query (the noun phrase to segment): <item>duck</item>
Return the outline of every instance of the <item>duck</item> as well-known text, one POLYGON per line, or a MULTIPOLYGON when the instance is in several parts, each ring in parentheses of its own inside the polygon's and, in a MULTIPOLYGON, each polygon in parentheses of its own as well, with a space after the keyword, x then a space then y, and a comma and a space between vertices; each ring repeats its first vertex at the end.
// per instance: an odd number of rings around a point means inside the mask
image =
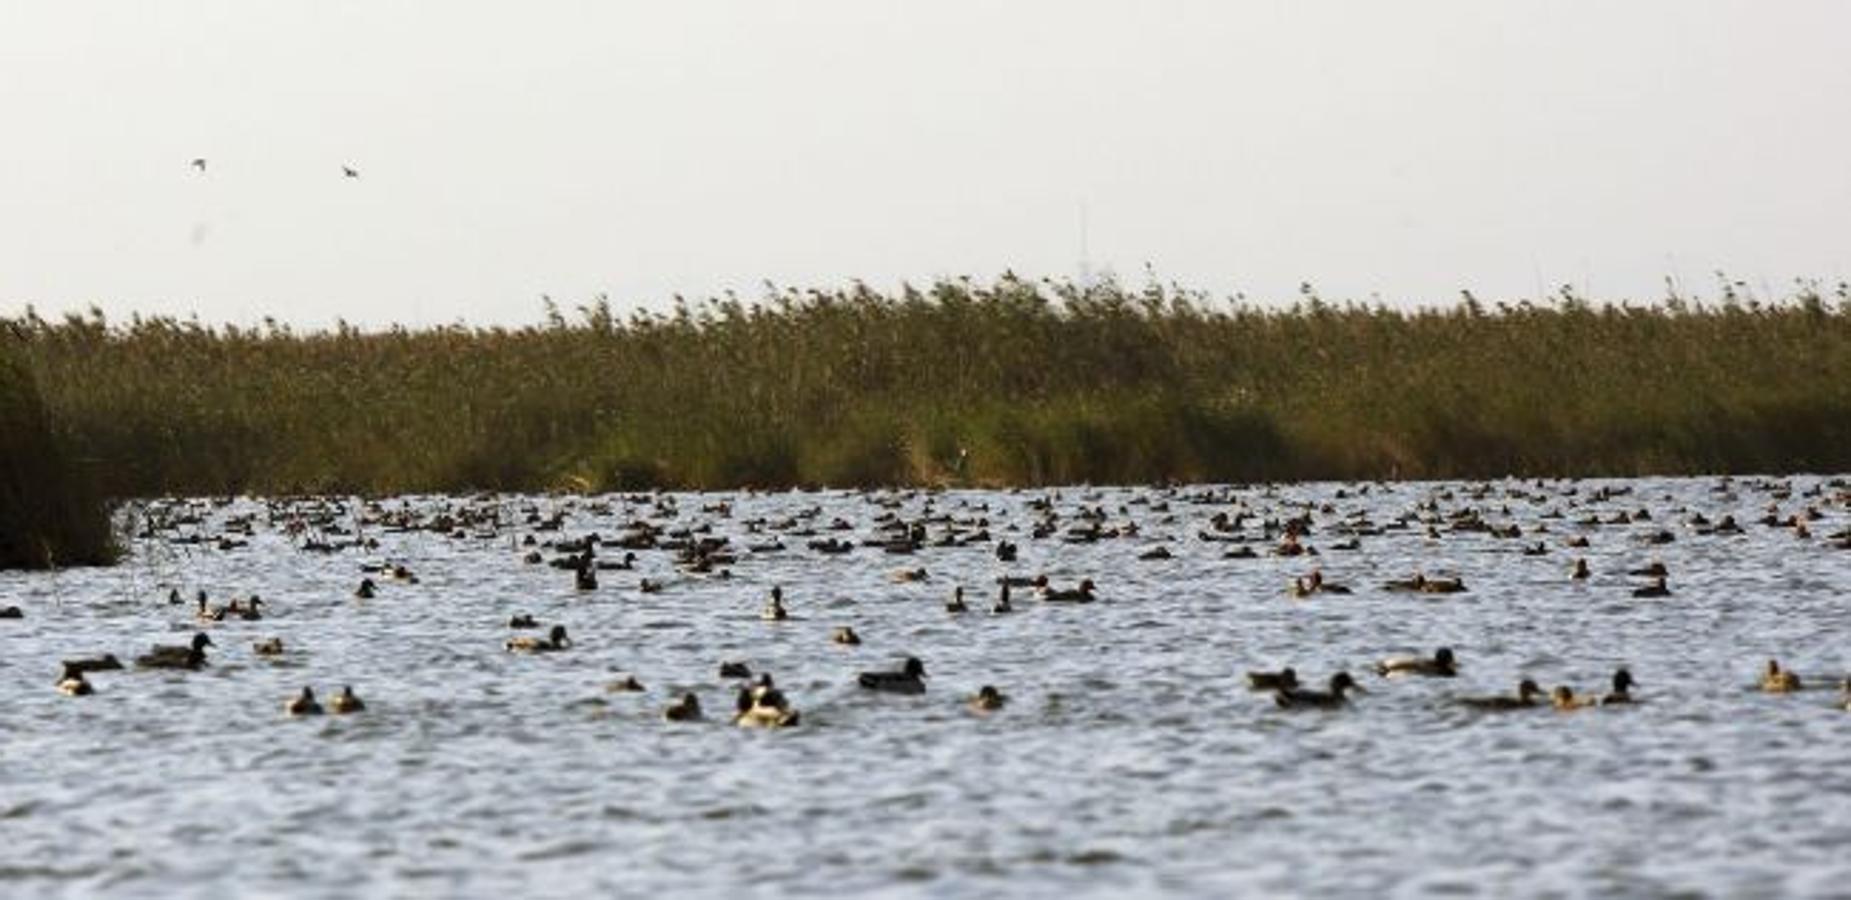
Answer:
POLYGON ((1568 711, 1592 706, 1598 703, 1597 698, 1577 696, 1570 687, 1564 685, 1555 687, 1550 695, 1552 707, 1557 710, 1568 711))
POLYGON ((917 694, 925 692, 925 666, 918 658, 908 656, 899 671, 862 672, 858 677, 858 684, 863 688, 882 692, 904 694, 917 694))
POLYGON ((1460 702, 1464 705, 1478 710, 1512 710, 1537 706, 1537 699, 1547 695, 1535 681, 1526 678, 1519 682, 1517 696, 1499 695, 1463 698, 1460 702))
POLYGON ((951 599, 947 601, 945 607, 947 612, 953 614, 960 614, 968 611, 968 607, 964 597, 964 591, 962 587, 955 587, 951 599))
POLYGON ((213 607, 209 605, 206 592, 202 590, 197 593, 195 619, 202 622, 214 622, 223 621, 229 612, 227 607, 213 607))
POLYGON ((1569 578, 1576 580, 1581 580, 1588 579, 1591 574, 1586 558, 1578 558, 1575 562, 1569 578))
POLYGON ((618 692, 627 693, 642 692, 647 689, 632 674, 626 674, 621 677, 608 683, 605 688, 611 692, 618 692))
POLYGON ((260 640, 253 643, 253 650, 257 655, 272 656, 284 654, 284 644, 280 637, 272 637, 267 639, 260 640))
POLYGON ((670 722, 683 722, 698 721, 704 718, 698 698, 693 692, 683 694, 679 700, 664 709, 663 718, 670 722))
POLYGON ((263 616, 259 608, 264 602, 255 594, 247 601, 241 602, 234 600, 225 610, 226 614, 235 615, 245 621, 257 621, 262 620, 263 616))
POLYGON ((1328 709, 1339 708, 1347 703, 1346 691, 1357 689, 1355 681, 1347 672, 1338 672, 1330 678, 1328 692, 1302 688, 1282 688, 1276 691, 1274 696, 1276 704, 1282 708, 1319 708, 1328 709))
POLYGON ((1664 578, 1668 576, 1668 569, 1662 561, 1656 561, 1646 566, 1632 569, 1626 574, 1636 577, 1643 577, 1664 578))
POLYGON ((723 661, 719 667, 719 677, 725 679, 750 679, 753 674, 747 664, 743 662, 723 661))
POLYGON ((4 607, 0 607, 0 619, 24 619, 23 611, 19 606, 14 605, 4 607))
POLYGON ((551 628, 547 637, 519 636, 508 639, 505 643, 505 648, 511 652, 548 652, 562 650, 572 645, 564 625, 556 624, 551 628))
POLYGON ((338 714, 346 714, 364 711, 366 708, 364 703, 353 691, 350 685, 344 685, 341 690, 329 703, 329 711, 338 714))
POLYGON ((925 568, 920 568, 896 570, 891 576, 891 580, 896 583, 908 583, 928 580, 929 576, 925 568))
POLYGON ((844 626, 836 628, 832 633, 831 638, 833 643, 852 646, 861 644, 861 639, 851 626, 844 626))
POLYGON ((1000 710, 1006 702, 1007 698, 994 686, 986 684, 980 687, 977 693, 969 699, 967 705, 973 711, 981 714, 1000 710))
POLYGON ((1451 578, 1424 578, 1418 592, 1429 594, 1448 594, 1464 592, 1468 589, 1460 576, 1451 578))
POLYGON ((209 636, 203 632, 198 632, 189 645, 157 645, 136 660, 137 665, 144 668, 171 668, 195 670, 206 664, 205 647, 214 645, 209 636))
POLYGON ((86 679, 82 670, 76 669, 67 664, 56 686, 59 693, 69 696, 87 696, 94 693, 94 688, 86 679))
POLYGON ((325 712, 314 696, 312 688, 304 686, 299 694, 287 702, 284 707, 286 713, 293 716, 302 715, 319 715, 325 712))
POLYGON ((772 728, 790 727, 799 724, 800 716, 797 711, 790 709, 782 694, 770 689, 756 692, 742 686, 736 696, 736 714, 733 721, 738 727, 772 728))
POLYGON ((124 668, 121 662, 112 654, 105 654, 101 657, 83 658, 62 661, 62 666, 67 672, 84 673, 99 671, 120 670, 124 668))
POLYGON ((589 565, 579 566, 575 571, 575 588, 580 591, 591 591, 598 589, 598 582, 595 569, 589 565))
POLYGON ((541 627, 533 615, 525 613, 517 613, 509 618, 507 625, 511 629, 535 629, 541 627))
POLYGON ((1428 581, 1422 573, 1417 572, 1408 579, 1392 579, 1384 583, 1383 590, 1395 592, 1420 592, 1428 581))
POLYGON ((1777 660, 1770 659, 1758 684, 1762 691, 1774 693, 1783 693, 1801 690, 1803 686, 1798 675, 1791 671, 1782 669, 1777 660))
POLYGON ((788 612, 782 601, 782 592, 780 587, 773 587, 769 601, 761 613, 761 619, 769 621, 781 621, 788 619, 788 612))
POLYGON ((359 599, 373 599, 376 595, 377 587, 374 581, 369 577, 362 579, 358 586, 354 592, 354 596, 359 599))
POLYGON ((1276 672, 1250 671, 1246 675, 1251 690, 1290 690, 1298 687, 1297 673, 1293 667, 1287 666, 1276 672))
POLYGON ((998 597, 991 610, 992 615, 1006 614, 1013 611, 1010 585, 1005 582, 1000 587, 998 597))
POLYGON ((1041 589, 1041 598, 1044 602, 1067 603, 1089 603, 1095 601, 1094 592, 1095 586, 1093 581, 1089 578, 1082 580, 1075 589, 1065 590, 1058 590, 1044 585, 1041 589))
POLYGON ((1379 675, 1386 676, 1397 674, 1422 675, 1440 677, 1456 677, 1457 667, 1453 650, 1449 647, 1440 647, 1431 658, 1407 657, 1388 658, 1376 664, 1376 670, 1379 675))
POLYGON ((1638 598, 1670 597, 1671 593, 1667 585, 1665 576, 1659 575, 1654 578, 1651 584, 1632 590, 1632 596, 1638 598))
POLYGON ((1601 705, 1609 705, 1630 704, 1635 702, 1630 693, 1630 689, 1635 685, 1635 681, 1627 668, 1621 667, 1614 672, 1611 682, 1612 690, 1600 700, 1601 705))

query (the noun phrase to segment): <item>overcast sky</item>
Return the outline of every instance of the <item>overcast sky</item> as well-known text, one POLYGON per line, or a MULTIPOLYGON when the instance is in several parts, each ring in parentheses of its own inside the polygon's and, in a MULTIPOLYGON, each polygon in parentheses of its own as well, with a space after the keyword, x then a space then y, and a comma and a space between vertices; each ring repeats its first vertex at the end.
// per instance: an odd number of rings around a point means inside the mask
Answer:
POLYGON ((0 313, 87 307, 249 323, 267 314, 302 325, 538 321, 543 293, 569 305, 604 291, 620 306, 735 289, 751 297, 765 280, 804 286, 1000 273, 1075 276, 1084 263, 1141 282, 1144 271, 1210 291, 1289 300, 1302 280, 1334 298, 1451 302, 1462 287, 1490 297, 1530 296, 1568 281, 1598 297, 1657 298, 1667 274, 1706 290, 1716 269, 1779 293, 1799 275, 1834 281, 1851 274, 1851 4, 1838 0, 1486 0, 1367 2, 834 0, 477 2, 187 0, 183 3, 0 1, 0 313))

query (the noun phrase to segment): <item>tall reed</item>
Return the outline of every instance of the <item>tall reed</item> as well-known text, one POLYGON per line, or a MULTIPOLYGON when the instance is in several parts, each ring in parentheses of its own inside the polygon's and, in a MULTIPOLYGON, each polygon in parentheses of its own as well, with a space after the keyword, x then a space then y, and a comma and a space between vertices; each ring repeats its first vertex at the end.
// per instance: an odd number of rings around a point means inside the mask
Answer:
POLYGON ((0 320, 39 378, 64 441, 100 467, 116 494, 344 489, 366 491, 907 484, 1038 484, 1068 482, 1817 471, 1851 469, 1851 304, 1807 286, 1788 301, 1596 305, 1567 292, 1546 302, 1405 311, 1325 303, 1309 291, 1292 309, 1260 309, 1162 285, 1082 287, 1006 276, 987 284, 960 279, 882 294, 860 285, 834 290, 779 290, 752 304, 732 297, 621 317, 600 300, 537 327, 295 331, 286 326, 216 327, 159 317, 112 325, 100 315, 0 320))
POLYGON ((59 450, 31 374, 15 360, 13 350, 0 341, 0 568, 37 568, 104 563, 114 559, 114 550, 108 509, 72 468, 68 457, 59 450))

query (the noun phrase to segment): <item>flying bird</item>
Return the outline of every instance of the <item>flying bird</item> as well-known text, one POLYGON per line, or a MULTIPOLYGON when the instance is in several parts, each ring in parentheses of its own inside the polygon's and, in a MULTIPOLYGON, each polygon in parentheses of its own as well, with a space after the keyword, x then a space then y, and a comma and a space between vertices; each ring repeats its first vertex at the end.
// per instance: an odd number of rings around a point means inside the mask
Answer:
POLYGON ((207 160, 204 158, 193 158, 189 164, 200 172, 204 172, 207 167, 207 160))
POLYGON ((342 165, 342 171, 345 178, 358 178, 360 173, 355 169, 350 166, 342 165))

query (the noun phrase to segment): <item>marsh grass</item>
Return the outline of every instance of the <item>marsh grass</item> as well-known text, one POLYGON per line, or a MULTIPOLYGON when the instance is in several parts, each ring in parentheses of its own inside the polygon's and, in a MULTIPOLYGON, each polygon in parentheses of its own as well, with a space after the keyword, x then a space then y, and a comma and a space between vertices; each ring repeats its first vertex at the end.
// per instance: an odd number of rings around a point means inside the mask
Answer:
POLYGON ((860 285, 835 291, 776 291, 757 304, 730 298, 620 319, 601 301, 537 327, 298 332, 279 325, 247 330, 157 318, 110 324, 98 313, 50 322, 31 314, 0 325, 39 379, 64 443, 96 461, 111 493, 337 490, 398 491, 913 484, 995 485, 1203 480, 1816 471, 1851 468, 1851 321, 1842 287, 1834 307, 1807 285, 1789 302, 1596 306, 1566 291, 1548 302, 1407 311, 1324 303, 1310 291, 1291 309, 1259 310, 1156 284, 1135 291, 1005 278, 984 284, 959 279, 885 296, 860 285))
POLYGON ((81 475, 72 470, 69 456, 60 451, 30 373, 14 359, 11 349, 0 343, 0 568, 43 568, 111 562, 115 552, 108 510, 81 475))

